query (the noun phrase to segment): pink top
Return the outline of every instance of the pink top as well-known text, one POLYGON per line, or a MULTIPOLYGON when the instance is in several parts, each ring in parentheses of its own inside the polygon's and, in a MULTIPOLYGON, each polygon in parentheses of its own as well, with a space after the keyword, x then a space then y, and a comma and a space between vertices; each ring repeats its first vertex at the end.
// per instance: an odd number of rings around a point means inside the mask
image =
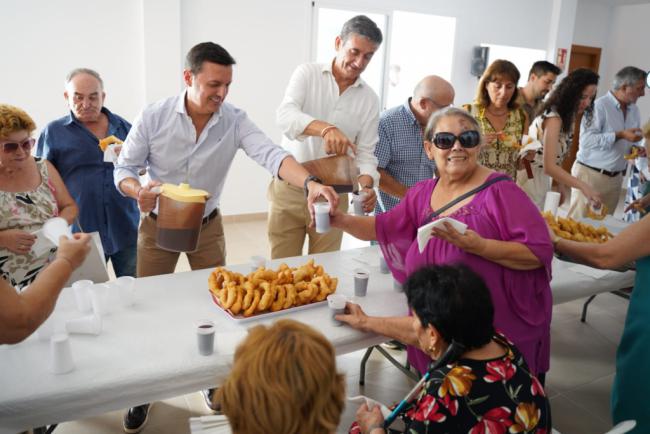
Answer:
MULTIPOLYGON (((526 245, 541 262, 543 266, 534 270, 521 271, 508 268, 473 254, 468 253, 449 243, 434 237, 428 243, 423 253, 419 252, 416 236, 418 227, 428 223, 427 219, 432 212, 430 199, 438 179, 421 181, 410 188, 402 201, 393 209, 376 217, 376 235, 383 253, 395 279, 403 283, 408 275, 423 266, 435 264, 439 265, 461 263, 469 267, 483 278, 491 292, 495 313, 495 327, 513 341, 524 355, 532 373, 548 372, 550 356, 550 325, 552 309, 552 297, 550 287, 553 248, 546 225, 537 208, 517 185, 509 180, 498 182, 476 194, 472 201, 448 216, 466 224, 483 238, 518 242, 526 245)), ((409 348, 409 360, 421 372, 425 372, 431 358, 415 348, 409 348)), ((502 175, 494 172, 487 179, 502 175)))

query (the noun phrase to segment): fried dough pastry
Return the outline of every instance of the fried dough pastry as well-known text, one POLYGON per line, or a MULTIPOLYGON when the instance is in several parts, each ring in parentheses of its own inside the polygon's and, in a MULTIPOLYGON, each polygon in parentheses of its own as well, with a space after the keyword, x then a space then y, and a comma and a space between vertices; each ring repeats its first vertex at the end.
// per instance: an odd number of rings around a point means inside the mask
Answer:
POLYGON ((610 233, 605 226, 595 227, 587 223, 577 221, 570 218, 555 217, 549 212, 543 212, 542 214, 549 226, 554 232, 558 236, 565 239, 581 242, 600 243, 604 243, 614 236, 610 233))

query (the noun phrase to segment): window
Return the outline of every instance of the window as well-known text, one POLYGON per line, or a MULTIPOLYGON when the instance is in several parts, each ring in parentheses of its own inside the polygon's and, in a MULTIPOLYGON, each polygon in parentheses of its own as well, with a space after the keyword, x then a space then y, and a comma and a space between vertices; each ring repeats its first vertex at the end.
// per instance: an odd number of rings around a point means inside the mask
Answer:
POLYGON ((488 61, 488 65, 497 59, 506 59, 513 63, 518 69, 520 73, 520 78, 518 86, 522 87, 525 86, 528 80, 528 74, 533 63, 537 61, 546 59, 546 51, 537 49, 488 44, 482 44, 480 45, 489 47, 488 61))

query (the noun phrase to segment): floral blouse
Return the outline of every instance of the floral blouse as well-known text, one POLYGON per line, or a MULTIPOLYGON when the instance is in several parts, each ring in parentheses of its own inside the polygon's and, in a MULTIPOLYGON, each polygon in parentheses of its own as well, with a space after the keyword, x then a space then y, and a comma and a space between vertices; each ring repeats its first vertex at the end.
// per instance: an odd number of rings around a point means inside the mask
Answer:
MULTIPOLYGON (((487 143, 483 148, 478 158, 481 165, 505 174, 509 175, 512 179, 516 179, 518 156, 524 131, 524 127, 526 122, 525 112, 520 107, 509 111, 505 126, 500 134, 495 141, 487 143)), ((482 134, 497 132, 488 119, 485 114, 486 110, 484 106, 476 104, 467 104, 462 107, 469 112, 478 121, 482 134)))
MULTIPOLYGON (((434 372, 424 386, 417 399, 402 417, 406 428, 402 432, 389 429, 389 433, 401 432, 409 434, 451 433, 486 434, 525 433, 546 434, 551 432, 551 421, 550 406, 541 383, 530 373, 522 355, 503 335, 497 334, 493 339, 507 349, 504 357, 488 360, 461 359, 434 372)), ((360 432, 356 422, 349 431, 353 434, 360 432)))

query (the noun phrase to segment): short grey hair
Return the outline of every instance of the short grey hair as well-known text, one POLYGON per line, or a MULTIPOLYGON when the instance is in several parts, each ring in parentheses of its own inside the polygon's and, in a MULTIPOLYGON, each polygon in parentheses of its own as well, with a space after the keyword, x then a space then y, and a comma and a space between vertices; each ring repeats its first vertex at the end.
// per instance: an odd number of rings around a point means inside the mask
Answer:
POLYGON ((94 70, 87 68, 74 68, 66 77, 65 83, 66 87, 75 76, 82 74, 87 74, 97 79, 100 84, 101 89, 104 90, 104 84, 102 79, 98 72, 94 70))
POLYGON ((632 66, 627 66, 622 69, 616 73, 613 82, 613 89, 617 90, 626 85, 628 86, 632 86, 636 84, 641 80, 645 80, 646 72, 636 67, 632 66))
POLYGON ((357 34, 365 37, 374 43, 378 45, 382 44, 383 38, 381 31, 373 20, 364 15, 359 15, 349 19, 343 26, 340 35, 341 40, 345 43, 351 34, 357 34))
POLYGON ((433 140, 433 136, 437 128, 438 123, 444 118, 451 117, 459 117, 469 122, 475 130, 478 131, 482 142, 482 133, 478 122, 468 111, 454 107, 448 107, 435 112, 431 115, 427 123, 424 136, 425 140, 430 142, 433 140))

